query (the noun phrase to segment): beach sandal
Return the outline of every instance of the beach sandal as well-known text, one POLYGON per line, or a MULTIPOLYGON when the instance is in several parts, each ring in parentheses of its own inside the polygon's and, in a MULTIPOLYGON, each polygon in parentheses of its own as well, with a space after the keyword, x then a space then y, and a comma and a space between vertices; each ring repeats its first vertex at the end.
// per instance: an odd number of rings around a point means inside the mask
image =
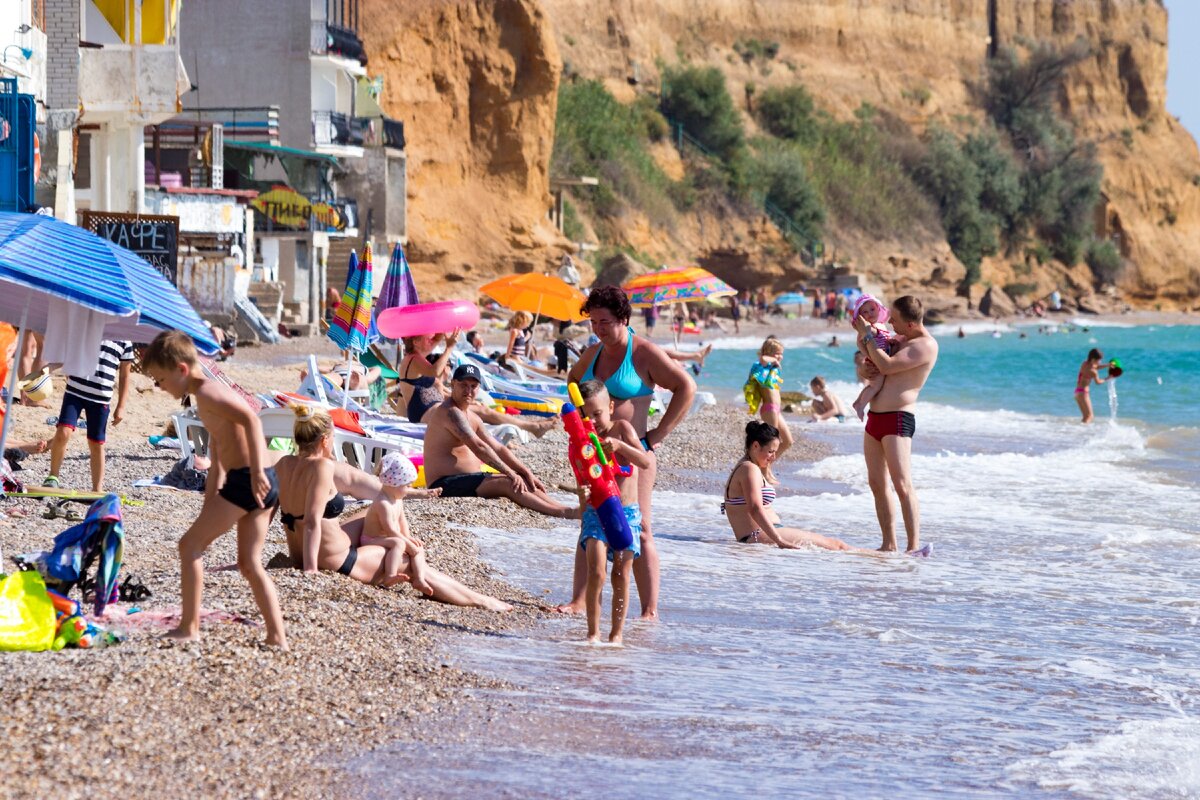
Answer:
POLYGON ((57 519, 61 519, 72 522, 78 522, 84 520, 84 515, 80 512, 72 508, 66 506, 66 501, 50 505, 43 514, 43 518, 52 520, 57 519))
POLYGON ((152 592, 139 580, 135 580, 134 575, 128 575, 124 581, 118 586, 119 600, 122 602, 136 602, 149 598, 153 596, 152 592))

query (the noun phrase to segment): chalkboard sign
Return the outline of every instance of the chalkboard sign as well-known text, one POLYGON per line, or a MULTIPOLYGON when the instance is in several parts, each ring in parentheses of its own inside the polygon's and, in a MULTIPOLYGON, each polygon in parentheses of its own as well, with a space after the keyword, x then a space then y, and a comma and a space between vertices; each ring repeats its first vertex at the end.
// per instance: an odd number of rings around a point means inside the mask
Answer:
POLYGON ((174 286, 177 281, 177 269, 179 218, 175 216, 126 214, 122 213, 79 211, 80 226, 101 237, 133 252, 154 266, 174 286))

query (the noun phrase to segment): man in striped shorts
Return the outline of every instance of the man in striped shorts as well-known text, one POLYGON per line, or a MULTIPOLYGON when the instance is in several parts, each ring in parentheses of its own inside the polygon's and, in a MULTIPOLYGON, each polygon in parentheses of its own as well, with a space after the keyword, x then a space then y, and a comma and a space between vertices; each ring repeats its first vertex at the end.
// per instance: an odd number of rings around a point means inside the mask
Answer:
POLYGON ((122 421, 130 380, 134 351, 131 341, 104 340, 101 344, 98 365, 94 373, 89 377, 68 376, 55 434, 51 444, 51 459, 50 474, 43 485, 57 488, 60 484, 58 476, 71 436, 78 424, 81 414, 85 417, 93 491, 98 493, 102 488, 105 466, 105 444, 114 384, 117 384, 117 404, 112 416, 113 425, 118 425, 122 421))

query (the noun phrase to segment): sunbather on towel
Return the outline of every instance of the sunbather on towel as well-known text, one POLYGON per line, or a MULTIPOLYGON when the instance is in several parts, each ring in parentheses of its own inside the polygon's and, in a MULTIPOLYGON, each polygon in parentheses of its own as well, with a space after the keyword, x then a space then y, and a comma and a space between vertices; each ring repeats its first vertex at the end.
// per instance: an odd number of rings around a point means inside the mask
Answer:
POLYGON ((450 396, 425 414, 422 421, 427 424, 424 452, 427 485, 432 489, 441 489, 443 497, 507 498, 524 507, 552 517, 579 519, 579 506, 558 503, 549 497, 544 486, 514 454, 486 432, 481 419, 472 406, 482 378, 479 368, 471 363, 456 368, 452 379, 450 396), (485 463, 498 470, 498 476, 482 472, 485 463))

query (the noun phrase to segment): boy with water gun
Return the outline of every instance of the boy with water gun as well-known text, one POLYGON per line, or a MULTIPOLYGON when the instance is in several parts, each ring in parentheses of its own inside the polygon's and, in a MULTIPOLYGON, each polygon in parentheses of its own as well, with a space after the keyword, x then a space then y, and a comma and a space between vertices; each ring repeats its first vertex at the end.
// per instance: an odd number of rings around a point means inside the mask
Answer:
MULTIPOLYGON (((598 642, 602 594, 607 560, 612 562, 612 618, 609 643, 621 644, 629 597, 629 588, 633 559, 640 555, 640 529, 641 517, 638 502, 638 482, 633 470, 650 467, 650 459, 640 443, 634 427, 627 420, 614 420, 612 414, 614 404, 602 381, 589 380, 579 384, 580 411, 594 426, 604 457, 601 461, 613 462, 614 466, 624 464, 631 468, 623 472, 617 469, 614 475, 624 515, 632 534, 631 540, 624 549, 615 550, 597 512, 587 501, 587 488, 581 484, 580 491, 582 518, 579 546, 584 549, 586 560, 586 589, 587 641, 598 642)), ((572 458, 576 458, 575 445, 572 441, 572 458)))

